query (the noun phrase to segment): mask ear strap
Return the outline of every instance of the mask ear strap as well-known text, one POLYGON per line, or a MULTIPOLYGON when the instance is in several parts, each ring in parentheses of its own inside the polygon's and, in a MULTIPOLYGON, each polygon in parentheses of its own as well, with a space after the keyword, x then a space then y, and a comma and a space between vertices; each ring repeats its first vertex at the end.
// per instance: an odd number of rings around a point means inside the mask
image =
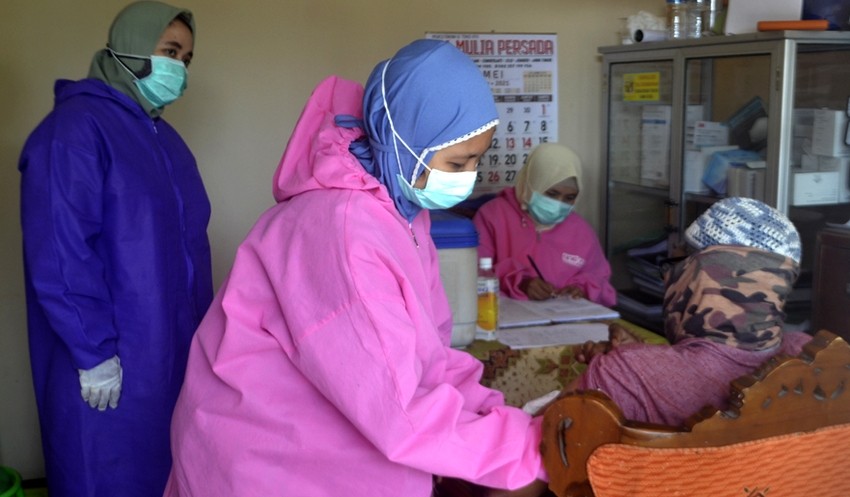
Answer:
POLYGON ((398 147, 398 142, 401 142, 404 147, 416 158, 417 162, 408 185, 412 187, 417 177, 418 170, 420 165, 430 171, 431 169, 424 163, 423 158, 429 151, 426 147, 421 156, 417 156, 415 152, 401 137, 396 130, 391 116, 386 97, 385 81, 385 77, 388 66, 391 61, 391 59, 384 64, 382 71, 381 82, 382 98, 383 104, 393 137, 393 144, 400 171, 401 173, 401 162, 398 147))
POLYGON ((115 51, 111 48, 107 46, 106 49, 114 59, 118 62, 120 66, 136 79, 140 79, 138 75, 129 68, 121 59, 121 57, 144 60, 149 58, 140 56, 129 54, 120 53, 115 51))

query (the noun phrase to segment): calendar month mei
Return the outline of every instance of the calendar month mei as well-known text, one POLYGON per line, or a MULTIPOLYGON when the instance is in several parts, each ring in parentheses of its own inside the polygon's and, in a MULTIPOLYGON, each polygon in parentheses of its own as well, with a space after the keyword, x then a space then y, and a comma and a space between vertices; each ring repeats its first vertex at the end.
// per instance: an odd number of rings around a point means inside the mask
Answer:
POLYGON ((473 196, 496 193, 505 187, 513 185, 518 172, 525 163, 531 150, 538 144, 557 140, 558 133, 557 64, 557 37, 553 34, 445 33, 427 33, 428 38, 442 39, 452 43, 471 58, 478 66, 491 88, 498 111, 500 122, 495 132, 490 148, 480 161, 477 182, 473 196))

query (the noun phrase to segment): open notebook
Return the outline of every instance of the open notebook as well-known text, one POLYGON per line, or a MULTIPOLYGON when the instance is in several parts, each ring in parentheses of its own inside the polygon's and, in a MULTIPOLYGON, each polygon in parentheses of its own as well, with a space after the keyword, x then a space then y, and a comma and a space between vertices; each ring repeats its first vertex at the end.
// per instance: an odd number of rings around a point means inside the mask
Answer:
POLYGON ((551 324, 619 318, 619 312, 585 299, 576 299, 565 297, 541 301, 529 301, 512 299, 502 296, 500 300, 499 328, 509 328, 551 324))
POLYGON ((587 341, 603 341, 609 339, 608 324, 595 322, 593 323, 567 323, 517 328, 501 329, 497 332, 497 340, 513 349, 520 349, 583 344, 587 341))

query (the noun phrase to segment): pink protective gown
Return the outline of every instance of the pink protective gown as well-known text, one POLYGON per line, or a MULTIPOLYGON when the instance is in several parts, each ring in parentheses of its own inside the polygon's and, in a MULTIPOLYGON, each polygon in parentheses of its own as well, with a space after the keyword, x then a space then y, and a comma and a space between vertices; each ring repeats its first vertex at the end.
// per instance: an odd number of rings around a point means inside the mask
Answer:
POLYGON ((361 115, 362 87, 356 83, 330 77, 318 86, 300 118, 275 177, 274 193, 278 204, 262 215, 238 250, 229 277, 217 295, 192 344, 186 380, 175 411, 172 427, 173 467, 166 496, 350 496, 425 497, 431 494, 433 474, 457 477, 492 487, 520 487, 544 475, 539 451, 540 420, 504 404, 502 394, 479 385, 483 365, 470 355, 450 348, 450 310, 439 276, 436 250, 429 236, 430 216, 423 210, 410 225, 399 215, 386 190, 348 151, 348 144, 362 132, 333 125, 336 114, 361 115))
POLYGON ((523 279, 538 277, 528 257, 531 256, 539 268, 545 280, 557 288, 574 285, 582 289, 589 300, 608 306, 616 304, 616 291, 610 283, 611 270, 592 227, 574 211, 564 221, 550 229, 537 233, 532 219, 529 214, 521 209, 513 188, 506 188, 498 196, 481 207, 473 219, 479 235, 479 257, 493 257, 495 273, 499 276, 501 290, 511 298, 528 299, 519 287, 523 279))

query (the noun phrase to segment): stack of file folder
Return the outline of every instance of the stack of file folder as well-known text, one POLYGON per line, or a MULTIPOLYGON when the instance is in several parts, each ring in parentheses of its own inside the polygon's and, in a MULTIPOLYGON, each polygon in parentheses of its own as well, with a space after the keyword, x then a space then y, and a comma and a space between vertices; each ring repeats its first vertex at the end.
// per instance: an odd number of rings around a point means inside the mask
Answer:
POLYGON ((627 250, 627 266, 634 284, 637 288, 650 295, 661 298, 664 294, 664 282, 662 276, 662 262, 667 259, 667 238, 649 245, 634 248, 627 250))

